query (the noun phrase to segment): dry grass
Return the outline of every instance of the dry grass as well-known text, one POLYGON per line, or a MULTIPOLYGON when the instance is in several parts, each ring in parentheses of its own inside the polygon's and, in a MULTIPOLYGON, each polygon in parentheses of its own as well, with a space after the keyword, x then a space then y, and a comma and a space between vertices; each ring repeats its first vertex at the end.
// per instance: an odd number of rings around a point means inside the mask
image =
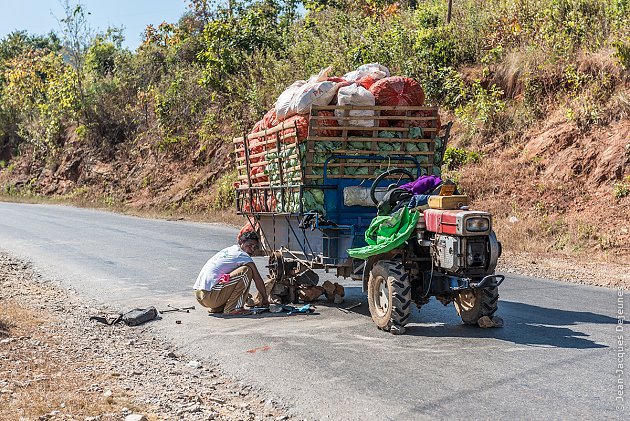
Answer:
POLYGON ((630 254, 630 235, 627 229, 614 229, 602 230, 592 223, 584 220, 558 217, 552 218, 529 215, 523 215, 519 217, 496 218, 493 225, 505 250, 515 253, 535 253, 553 256, 561 256, 606 262, 624 264, 630 254))
POLYGON ((91 389, 91 385, 104 380, 105 374, 94 375, 95 371, 85 371, 84 367, 94 365, 93 361, 75 361, 71 352, 65 351, 63 338, 49 333, 47 327, 52 321, 46 313, 30 310, 11 300, 2 300, 2 313, 0 317, 0 328, 3 332, 3 341, 0 345, 0 420, 36 419, 53 411, 61 411, 53 418, 58 419, 82 419, 88 416, 100 415, 102 420, 120 418, 121 409, 125 406, 130 407, 129 403, 120 391, 115 391, 115 396, 123 396, 115 400, 103 396, 103 392, 91 389))

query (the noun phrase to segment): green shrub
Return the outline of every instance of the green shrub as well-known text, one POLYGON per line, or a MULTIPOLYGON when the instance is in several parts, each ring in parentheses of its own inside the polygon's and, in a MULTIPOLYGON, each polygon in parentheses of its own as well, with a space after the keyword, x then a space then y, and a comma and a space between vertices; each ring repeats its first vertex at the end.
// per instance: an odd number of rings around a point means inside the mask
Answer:
POLYGON ((625 180, 614 183, 613 188, 613 196, 617 199, 621 199, 630 195, 630 176, 629 176, 625 178, 625 180))
POLYGON ((213 187, 215 192, 211 207, 214 209, 226 209, 234 206, 236 198, 234 184, 237 180, 237 175, 236 171, 230 171, 219 178, 214 182, 213 187))
POLYGON ((455 111, 456 114, 468 128, 468 136, 472 136, 484 125, 489 122, 505 109, 506 103, 501 99, 503 96, 503 91, 494 84, 487 89, 482 86, 480 81, 476 79, 473 83, 468 93, 468 101, 458 106, 455 111))
POLYGON ((612 43, 612 44, 615 49, 614 57, 616 58, 619 64, 622 68, 626 70, 630 70, 630 40, 628 43, 621 41, 617 41, 612 43))
POLYGON ((464 103, 467 99, 468 94, 466 85, 460 73, 452 67, 445 67, 437 70, 431 70, 422 81, 422 85, 428 102, 435 104, 440 104, 449 109, 453 110, 464 103))
POLYGON ((478 152, 452 147, 447 147, 444 155, 443 164, 443 169, 446 171, 451 171, 456 169, 464 165, 472 163, 476 163, 480 161, 481 156, 478 152))

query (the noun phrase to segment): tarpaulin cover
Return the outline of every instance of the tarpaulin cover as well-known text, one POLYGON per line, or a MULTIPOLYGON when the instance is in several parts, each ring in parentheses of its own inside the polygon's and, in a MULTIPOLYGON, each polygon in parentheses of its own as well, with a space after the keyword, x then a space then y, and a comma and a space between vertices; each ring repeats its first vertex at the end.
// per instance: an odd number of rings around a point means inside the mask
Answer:
POLYGON ((408 239, 415 228, 419 218, 420 213, 416 211, 410 211, 408 208, 404 207, 390 215, 375 217, 365 233, 365 239, 368 245, 364 247, 352 249, 348 249, 348 253, 352 258, 366 259, 372 256, 388 252, 400 246, 408 239))

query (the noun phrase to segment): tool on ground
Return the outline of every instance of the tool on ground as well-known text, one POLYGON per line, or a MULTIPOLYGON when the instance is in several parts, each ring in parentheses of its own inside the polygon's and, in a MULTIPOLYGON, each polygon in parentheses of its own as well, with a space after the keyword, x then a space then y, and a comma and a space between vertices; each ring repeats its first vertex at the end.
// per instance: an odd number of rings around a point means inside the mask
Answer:
POLYGON ((361 305, 360 301, 359 303, 356 303, 344 308, 340 307, 336 307, 339 308, 337 309, 347 314, 351 313, 348 311, 350 310, 360 306, 361 305))
POLYGON ((254 314, 259 314, 269 310, 269 308, 267 307, 254 307, 247 309, 254 314))
POLYGON ((159 311, 160 315, 161 314, 169 312, 184 312, 189 313, 190 311, 195 309, 195 306, 184 307, 178 308, 180 307, 175 307, 169 304, 167 304, 168 309, 159 311))

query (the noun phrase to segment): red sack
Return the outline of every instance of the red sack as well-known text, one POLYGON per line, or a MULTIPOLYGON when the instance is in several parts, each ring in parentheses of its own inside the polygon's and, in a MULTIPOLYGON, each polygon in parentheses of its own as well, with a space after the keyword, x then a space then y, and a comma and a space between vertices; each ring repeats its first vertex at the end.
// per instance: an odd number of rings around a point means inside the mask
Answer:
POLYGON ((252 129, 250 133, 256 133, 261 131, 264 130, 263 125, 263 120, 259 120, 261 121, 256 122, 252 129))
MULTIPOLYGON (((374 83, 369 90, 375 97, 375 102, 377 106, 423 106, 425 97, 421 86, 413 79, 405 77, 396 76, 384 78, 374 83)), ((400 112, 383 112, 384 115, 400 115, 400 112)))
POLYGON ((345 83, 348 81, 344 78, 342 77, 338 77, 334 76, 333 77, 329 77, 325 80, 332 82, 337 83, 345 83))
POLYGON ((277 201, 274 195, 273 194, 268 196, 266 206, 267 204, 267 210, 270 211, 275 211, 277 207, 277 201))
POLYGON ((366 89, 369 90, 373 84, 379 80, 379 79, 376 78, 370 75, 366 75, 356 80, 356 83, 360 85, 366 89))
MULTIPOLYGON (((308 131, 308 124, 309 126, 308 116, 302 115, 294 115, 284 121, 285 126, 293 124, 295 122, 297 126, 297 135, 299 140, 307 139, 308 131)), ((283 143, 292 143, 296 140, 294 136, 290 136, 283 139, 283 143)), ((293 132, 293 129, 287 129, 282 132, 282 136, 293 132)))
POLYGON ((250 162, 253 163, 260 162, 264 158, 263 156, 253 157, 252 155, 260 154, 266 150, 266 146, 264 142, 261 138, 252 139, 249 145, 250 157, 250 162))
POLYGON ((268 181, 268 177, 264 174, 264 166, 256 166, 251 169, 250 176, 252 180, 252 182, 261 182, 268 181))
POLYGON ((278 124, 278 120, 276 114, 275 108, 272 108, 264 115, 261 121, 262 123, 261 128, 262 130, 269 129, 277 125, 278 124))
MULTIPOLYGON (((439 115, 433 120, 397 120, 391 122, 392 126, 397 127, 410 127, 433 128, 441 128, 441 121, 439 115)), ((409 114, 413 117, 430 117, 433 115, 431 111, 415 111, 409 114)))
MULTIPOLYGON (((334 115, 334 111, 321 110, 323 111, 318 111, 317 115, 320 117, 330 117, 323 120, 317 120, 318 126, 334 127, 338 127, 338 122, 334 115)), ((341 134, 340 130, 326 129, 321 127, 316 130, 315 136, 332 137, 341 134)))

